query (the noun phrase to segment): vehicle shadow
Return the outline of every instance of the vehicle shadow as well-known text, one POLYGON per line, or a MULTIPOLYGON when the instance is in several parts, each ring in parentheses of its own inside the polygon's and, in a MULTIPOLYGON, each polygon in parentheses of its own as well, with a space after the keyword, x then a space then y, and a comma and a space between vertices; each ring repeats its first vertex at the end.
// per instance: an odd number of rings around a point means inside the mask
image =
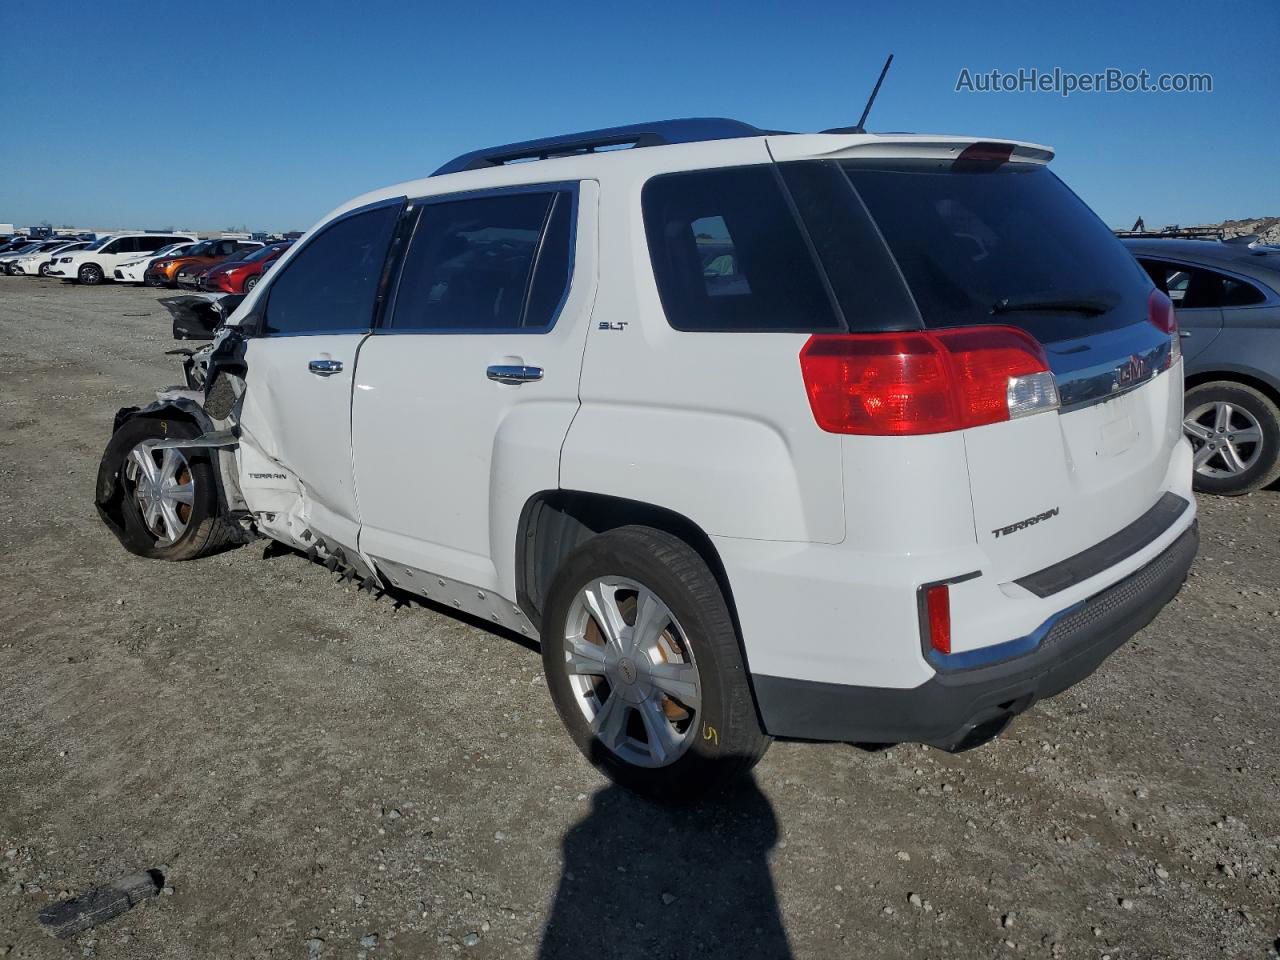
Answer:
POLYGON ((686 809, 659 806, 613 784, 595 794, 590 813, 564 836, 562 874, 538 955, 543 960, 578 960, 589 957, 662 959, 694 956, 768 959, 792 957, 766 858, 778 837, 777 821, 770 804, 753 778, 745 778, 730 790, 686 809))

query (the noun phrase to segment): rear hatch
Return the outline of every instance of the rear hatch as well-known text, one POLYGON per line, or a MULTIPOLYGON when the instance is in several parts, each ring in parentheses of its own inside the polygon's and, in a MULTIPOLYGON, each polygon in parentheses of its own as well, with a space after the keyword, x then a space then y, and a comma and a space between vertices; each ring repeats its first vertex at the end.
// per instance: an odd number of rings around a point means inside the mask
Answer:
MULTIPOLYGON (((984 572, 1006 582, 1047 567, 1097 544, 1153 509, 1164 493, 1172 453, 1181 436, 1181 373, 1172 318, 1147 276, 1107 228, 1044 164, 1050 152, 997 143, 928 144, 929 150, 880 144, 827 152, 821 167, 838 166, 859 200, 860 214, 874 223, 918 309, 917 328, 944 333, 952 328, 997 325, 1023 330, 1043 346, 1061 398, 1061 408, 963 430, 977 541, 990 561, 984 572)), ((836 288, 829 229, 804 212, 836 288)), ((784 162, 780 167, 805 211, 803 188, 784 162)))

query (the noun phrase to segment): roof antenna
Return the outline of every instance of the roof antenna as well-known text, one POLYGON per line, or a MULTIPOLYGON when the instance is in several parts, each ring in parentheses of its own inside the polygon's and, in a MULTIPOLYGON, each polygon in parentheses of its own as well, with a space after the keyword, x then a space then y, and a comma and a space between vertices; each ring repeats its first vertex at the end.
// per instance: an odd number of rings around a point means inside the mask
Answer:
POLYGON ((865 124, 872 107, 894 57, 891 52, 886 60, 859 120, 855 126, 834 128, 822 131, 824 133, 857 134, 866 134, 865 124))

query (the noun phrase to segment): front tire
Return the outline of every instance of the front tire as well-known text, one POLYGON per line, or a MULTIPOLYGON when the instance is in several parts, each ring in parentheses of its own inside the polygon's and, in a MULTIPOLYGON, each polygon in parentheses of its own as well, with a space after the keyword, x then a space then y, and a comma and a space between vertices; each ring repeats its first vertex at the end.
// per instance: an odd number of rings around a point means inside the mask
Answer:
POLYGON ((662 802, 678 802, 706 793, 745 773, 762 757, 771 741, 760 728, 735 627, 718 583, 702 558, 682 540, 657 529, 631 525, 596 536, 566 558, 548 594, 541 637, 544 669, 555 706, 573 740, 588 759, 615 782, 662 802))
POLYGON ((233 539, 235 529, 222 515, 213 467, 206 449, 153 449, 161 439, 194 439, 200 432, 190 421, 173 419, 135 418, 124 423, 112 439, 110 448, 119 452, 116 478, 120 489, 120 514, 123 525, 122 541, 132 553, 152 559, 176 561, 195 559, 215 552, 233 539))
POLYGON ((103 273, 100 267, 96 264, 85 264, 78 269, 77 278, 80 283, 87 285, 95 285, 100 284, 103 280, 103 273))
POLYGON ((1280 410, 1269 397, 1252 387, 1233 381, 1216 381, 1198 385, 1187 391, 1184 406, 1184 430, 1194 449, 1194 487, 1197 491, 1226 496, 1243 495, 1268 486, 1280 477, 1280 410))
POLYGON ((52 265, 48 263, 43 263, 39 266, 38 271, 39 275, 43 277, 48 277, 52 265))

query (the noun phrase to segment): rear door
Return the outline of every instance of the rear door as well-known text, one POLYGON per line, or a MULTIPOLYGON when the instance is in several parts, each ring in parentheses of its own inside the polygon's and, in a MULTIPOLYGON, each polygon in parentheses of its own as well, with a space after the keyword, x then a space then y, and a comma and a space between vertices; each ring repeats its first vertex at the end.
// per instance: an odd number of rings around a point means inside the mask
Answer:
POLYGON ((845 172, 878 225, 914 297, 926 329, 998 324, 1027 331, 1044 346, 1062 398, 1061 410, 970 429, 963 432, 977 538, 991 564, 983 571, 1005 580, 1025 575, 1082 551, 1133 522, 1157 503, 1166 488, 1173 450, 1181 437, 1181 366, 1171 364, 1172 338, 1149 320, 1151 280, 1096 216, 1042 164, 1016 163, 956 166, 881 160, 842 161, 845 172))
POLYGON ((536 492, 558 488, 560 447, 578 406, 579 371, 594 291, 596 184, 572 182, 422 199, 409 204, 410 236, 385 324, 362 347, 356 375, 352 422, 356 483, 363 520, 360 549, 385 565, 390 561, 514 598, 515 528, 524 502, 536 492))
POLYGON ((1174 306, 1178 321, 1184 358, 1189 363, 1209 346, 1222 330, 1224 321, 1222 310, 1225 277, 1207 269, 1142 255, 1139 261, 1156 286, 1167 294, 1174 306))
POLYGON ((350 413, 353 376, 358 348, 373 326, 389 246, 403 200, 397 199, 344 215, 317 231, 275 277, 255 309, 256 334, 249 340, 245 356, 247 385, 240 422, 242 437, 241 484, 251 509, 276 509, 280 493, 301 492, 300 523, 349 549, 356 547, 359 517, 351 465, 350 413))

